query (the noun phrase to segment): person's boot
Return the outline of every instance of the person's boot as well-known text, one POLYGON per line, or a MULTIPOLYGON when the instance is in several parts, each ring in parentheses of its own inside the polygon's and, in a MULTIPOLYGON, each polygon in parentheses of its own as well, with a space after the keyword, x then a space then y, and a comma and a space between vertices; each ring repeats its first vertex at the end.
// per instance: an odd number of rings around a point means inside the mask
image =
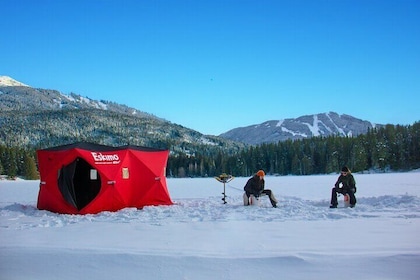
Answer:
POLYGON ((273 193, 271 192, 269 199, 270 197, 270 201, 273 207, 276 208, 277 208, 277 202, 278 202, 273 193))
POLYGON ((330 204, 330 208, 337 208, 337 205, 336 204, 332 204, 331 206, 330 204))
POLYGON ((243 198, 244 206, 248 206, 249 204, 249 199, 247 195, 246 194, 245 192, 243 195, 243 198))

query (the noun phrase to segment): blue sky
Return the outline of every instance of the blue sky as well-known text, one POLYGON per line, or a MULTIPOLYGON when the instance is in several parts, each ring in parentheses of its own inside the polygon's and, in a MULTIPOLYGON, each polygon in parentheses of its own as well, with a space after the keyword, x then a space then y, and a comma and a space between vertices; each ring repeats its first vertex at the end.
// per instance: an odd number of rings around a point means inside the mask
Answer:
POLYGON ((130 106, 203 133, 217 135, 233 128, 310 114, 334 111, 377 123, 410 124, 420 120, 420 1, 414 0, 376 1, 372 0, 252 1, 210 0, 173 1, 75 0, 69 1, 43 0, 33 1, 3 0, 1 4, 2 14, 0 75, 6 75, 37 88, 55 89, 67 94, 73 92, 94 99, 112 101, 130 106))

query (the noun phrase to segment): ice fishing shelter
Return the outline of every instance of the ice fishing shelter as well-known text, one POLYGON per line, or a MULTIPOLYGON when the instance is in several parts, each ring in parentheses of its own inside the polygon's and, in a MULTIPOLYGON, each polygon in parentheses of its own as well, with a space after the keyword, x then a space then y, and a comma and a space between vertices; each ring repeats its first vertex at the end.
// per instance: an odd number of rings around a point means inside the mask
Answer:
POLYGON ((103 211, 116 211, 126 207, 133 207, 140 208, 151 205, 171 205, 172 203, 167 187, 165 174, 169 151, 131 145, 116 147, 81 142, 68 145, 49 148, 37 151, 40 176, 40 187, 37 205, 38 209, 48 210, 53 212, 71 214, 80 214, 97 213, 103 211))

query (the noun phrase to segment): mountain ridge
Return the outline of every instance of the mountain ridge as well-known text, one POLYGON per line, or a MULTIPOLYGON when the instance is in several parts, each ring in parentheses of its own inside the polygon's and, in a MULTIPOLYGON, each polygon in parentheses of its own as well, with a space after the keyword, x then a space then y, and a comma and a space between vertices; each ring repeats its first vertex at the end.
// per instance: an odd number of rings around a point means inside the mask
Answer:
MULTIPOLYGON (((102 120, 108 118, 113 119, 112 124, 119 127, 126 125, 116 119, 121 118, 130 124, 132 130, 143 136, 121 135, 116 140, 117 128, 109 127, 103 130, 114 136, 109 138, 102 135, 99 141, 104 141, 108 144, 122 144, 124 136, 134 142, 133 144, 145 144, 156 143, 146 137, 159 137, 161 142, 170 143, 164 137, 180 138, 174 142, 182 146, 191 145, 197 138, 199 142, 213 145, 232 146, 253 145, 320 136, 338 135, 351 137, 366 133, 368 129, 383 126, 345 114, 340 115, 334 112, 323 113, 279 120, 271 120, 243 127, 234 128, 217 136, 204 135, 197 131, 175 124, 146 112, 141 111, 131 107, 113 102, 102 100, 94 100, 74 93, 64 94, 56 90, 33 88, 7 76, 0 76, 0 107, 3 124, 8 124, 4 120, 8 118, 10 125, 25 126, 24 122, 29 120, 34 127, 39 127, 38 121, 42 120, 45 128, 49 126, 47 119, 43 118, 42 114, 47 114, 63 127, 68 127, 64 118, 74 126, 78 126, 75 118, 89 127, 87 119, 77 114, 84 114, 97 121, 97 126, 106 127, 106 122, 102 120), (49 112, 50 111, 62 111, 62 115, 49 112), (139 126, 147 127, 148 131, 143 131, 139 126), (181 145, 182 141, 189 144, 181 145)), ((69 133, 59 132, 66 135, 65 139, 76 139, 69 133)), ((25 144, 32 144, 30 138, 26 137, 25 144)), ((90 127, 91 132, 96 129, 90 127)), ((13 129, 8 130, 13 134, 13 129)), ((53 130, 50 135, 55 135, 53 130)), ((89 136, 85 133, 84 138, 89 136)), ((40 137, 38 134, 33 137, 40 137)))
POLYGON ((244 127, 235 128, 219 135, 221 137, 235 141, 239 141, 247 144, 254 145, 265 143, 269 143, 288 140, 303 139, 318 136, 328 136, 332 135, 347 136, 358 136, 356 135, 367 133, 368 129, 383 126, 345 114, 340 115, 335 112, 328 112, 311 115, 307 115, 296 118, 291 118, 280 120, 272 120, 257 124, 251 125, 244 127))
POLYGON ((10 86, 2 84, 0 88, 0 144, 12 146, 30 146, 38 148, 42 148, 82 141, 86 141, 113 146, 126 145, 128 144, 170 149, 173 154, 193 155, 197 153, 212 155, 222 152, 230 154, 243 148, 246 144, 215 136, 202 134, 196 131, 171 122, 142 111, 123 105, 103 100, 99 101, 84 97, 74 93, 67 95, 55 90, 35 88, 20 85, 16 86, 10 86))
POLYGON ((29 87, 29 86, 14 79, 8 76, 0 76, 0 86, 22 86, 29 87))
POLYGON ((131 115, 138 115, 146 117, 157 117, 153 115, 136 109, 131 107, 113 102, 102 100, 94 100, 74 93, 66 94, 56 90, 34 88, 27 86, 8 86, 2 85, 0 88, 1 100, 0 109, 5 111, 16 110, 25 110, 32 111, 47 110, 78 109, 101 109, 131 115))

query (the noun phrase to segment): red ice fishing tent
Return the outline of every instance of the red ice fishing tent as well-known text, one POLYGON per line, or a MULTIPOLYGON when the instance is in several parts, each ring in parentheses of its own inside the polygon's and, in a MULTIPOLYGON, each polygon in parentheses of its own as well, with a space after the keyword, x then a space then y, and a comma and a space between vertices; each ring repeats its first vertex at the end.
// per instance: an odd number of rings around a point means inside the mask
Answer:
POLYGON ((133 207, 140 208, 151 205, 171 205, 172 203, 167 187, 165 172, 169 151, 131 145, 118 147, 114 147, 82 142, 73 144, 49 148, 37 151, 40 175, 41 180, 37 208, 54 212, 70 214, 80 214, 97 213, 103 211, 116 211, 126 207, 133 207))

